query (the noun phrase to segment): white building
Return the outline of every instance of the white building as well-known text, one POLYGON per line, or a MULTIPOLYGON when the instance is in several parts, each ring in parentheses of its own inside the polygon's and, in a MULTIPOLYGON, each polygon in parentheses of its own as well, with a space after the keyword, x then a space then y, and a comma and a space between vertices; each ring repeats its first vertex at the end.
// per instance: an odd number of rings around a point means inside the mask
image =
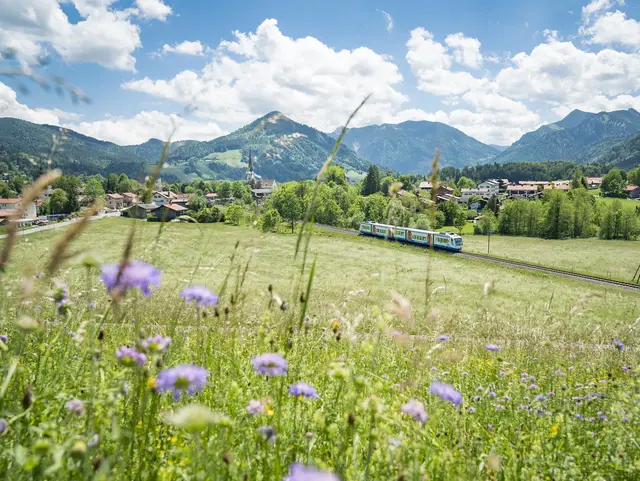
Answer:
POLYGON ((494 179, 490 179, 478 184, 477 188, 481 190, 487 190, 489 196, 496 196, 499 194, 500 186, 500 182, 494 179))
MULTIPOLYGON (((11 214, 22 207, 22 198, 6 198, 4 199, 0 199, 0 211, 4 211, 11 214)), ((25 206, 24 212, 22 217, 27 218, 36 217, 37 215, 35 203, 32 201, 25 206)))
POLYGON ((461 191, 461 201, 467 203, 471 197, 476 196, 480 196, 484 198, 490 197, 491 195, 487 189, 475 188, 462 188, 461 191))

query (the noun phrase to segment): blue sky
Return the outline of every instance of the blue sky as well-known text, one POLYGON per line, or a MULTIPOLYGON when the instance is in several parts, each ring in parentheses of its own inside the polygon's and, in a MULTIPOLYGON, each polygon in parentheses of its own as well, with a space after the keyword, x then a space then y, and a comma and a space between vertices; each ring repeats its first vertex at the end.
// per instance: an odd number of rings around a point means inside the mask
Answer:
POLYGON ((443 121, 487 143, 508 144, 541 124, 557 120, 575 108, 594 111, 640 107, 640 2, 616 0, 550 1, 401 1, 333 0, 300 2, 290 0, 227 2, 191 0, 0 0, 0 48, 13 48, 17 59, 3 61, 3 67, 23 68, 46 76, 59 75, 91 97, 91 104, 72 104, 69 100, 41 90, 31 82, 0 78, 0 115, 65 126, 92 136, 124 144, 139 143, 151 137, 165 138, 177 123, 175 138, 209 139, 233 130, 270 111, 279 110, 294 119, 327 131, 337 128, 366 93, 373 93, 372 99, 356 121, 357 125, 412 120, 443 121), (52 60, 45 68, 34 68, 36 57, 46 55, 52 60))

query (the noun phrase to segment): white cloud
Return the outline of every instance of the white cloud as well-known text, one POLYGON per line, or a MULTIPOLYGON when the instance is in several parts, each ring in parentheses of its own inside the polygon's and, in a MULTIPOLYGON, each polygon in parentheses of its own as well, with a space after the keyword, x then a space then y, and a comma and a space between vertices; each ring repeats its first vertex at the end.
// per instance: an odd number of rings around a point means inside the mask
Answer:
POLYGON ((591 2, 582 8, 582 14, 583 22, 589 22, 593 17, 602 12, 608 10, 613 7, 616 3, 622 6, 625 4, 624 0, 592 0, 591 2))
POLYGON ((65 127, 92 137, 122 145, 130 145, 143 143, 152 138, 157 138, 161 140, 167 140, 172 133, 171 141, 186 140, 211 140, 227 133, 215 123, 189 120, 173 114, 168 115, 157 111, 143 111, 133 117, 127 118, 115 118, 90 122, 72 123, 66 123, 65 127))
POLYGON ((476 69, 481 67, 483 61, 483 57, 480 51, 481 42, 478 39, 467 37, 462 33, 450 34, 445 38, 445 42, 449 48, 453 50, 453 57, 458 63, 468 67, 476 69))
POLYGON ((254 120, 258 116, 273 110, 280 110, 286 115, 325 131, 331 131, 342 124, 367 93, 373 96, 356 119, 356 126, 382 122, 399 111, 408 98, 394 87, 403 80, 397 66, 387 57, 364 47, 351 50, 334 50, 313 37, 293 39, 282 34, 275 19, 264 20, 254 33, 234 32, 235 40, 221 42, 214 60, 201 71, 185 70, 169 80, 155 80, 148 78, 126 82, 122 88, 147 93, 156 97, 172 100, 186 106, 195 106, 198 116, 235 127, 254 120))
POLYGON ((77 120, 79 116, 71 113, 56 109, 33 109, 19 102, 15 91, 5 84, 0 81, 0 117, 12 117, 36 123, 55 125, 59 125, 61 118, 77 120))
POLYGON ((0 0, 0 48, 13 47, 19 60, 24 64, 33 64, 50 49, 55 50, 66 62, 93 62, 110 69, 135 71, 135 59, 132 53, 141 46, 139 27, 131 22, 132 9, 126 10, 114 10, 110 8, 114 0, 71 0, 82 19, 76 23, 71 23, 59 4, 60 0, 0 0))
POLYGON ((136 4, 139 11, 139 15, 145 18, 154 19, 162 21, 166 21, 166 18, 172 13, 172 9, 160 0, 136 0, 136 4))
POLYGON ((613 44, 618 44, 635 48, 640 49, 640 23, 634 19, 628 18, 626 14, 619 11, 606 13, 595 20, 592 25, 581 28, 580 33, 590 37, 589 42, 593 43, 610 45, 613 44))
POLYGON ((380 12, 383 14, 386 24, 386 29, 389 34, 393 31, 394 25, 393 17, 387 12, 383 10, 380 12))
POLYGON ((171 45, 165 44, 163 47, 161 52, 162 54, 173 53, 185 55, 202 56, 205 52, 207 48, 199 41, 184 41, 175 45, 171 45))

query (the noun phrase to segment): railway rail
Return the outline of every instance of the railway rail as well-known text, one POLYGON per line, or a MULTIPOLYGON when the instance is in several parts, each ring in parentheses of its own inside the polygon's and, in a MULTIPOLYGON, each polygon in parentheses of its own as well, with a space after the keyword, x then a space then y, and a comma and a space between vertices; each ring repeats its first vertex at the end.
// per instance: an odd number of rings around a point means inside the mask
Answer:
MULTIPOLYGON (((508 259, 482 254, 463 252, 455 252, 441 251, 443 255, 449 255, 460 258, 482 261, 519 269, 540 272, 561 277, 570 278, 587 282, 606 286, 619 288, 630 291, 640 293, 640 285, 628 282, 621 281, 585 274, 549 267, 508 259)), ((349 235, 359 236, 359 231, 318 224, 315 224, 314 227, 324 230, 349 235)))

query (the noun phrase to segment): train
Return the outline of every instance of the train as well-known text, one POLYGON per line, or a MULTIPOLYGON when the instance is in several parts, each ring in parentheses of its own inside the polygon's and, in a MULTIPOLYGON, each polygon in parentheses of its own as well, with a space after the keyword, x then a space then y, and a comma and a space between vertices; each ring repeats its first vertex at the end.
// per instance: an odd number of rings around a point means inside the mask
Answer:
POLYGON ((370 221, 360 223, 359 233, 363 235, 378 237, 427 247, 432 247, 450 251, 461 252, 463 247, 463 241, 462 237, 456 234, 447 232, 436 232, 418 229, 393 226, 370 221))

